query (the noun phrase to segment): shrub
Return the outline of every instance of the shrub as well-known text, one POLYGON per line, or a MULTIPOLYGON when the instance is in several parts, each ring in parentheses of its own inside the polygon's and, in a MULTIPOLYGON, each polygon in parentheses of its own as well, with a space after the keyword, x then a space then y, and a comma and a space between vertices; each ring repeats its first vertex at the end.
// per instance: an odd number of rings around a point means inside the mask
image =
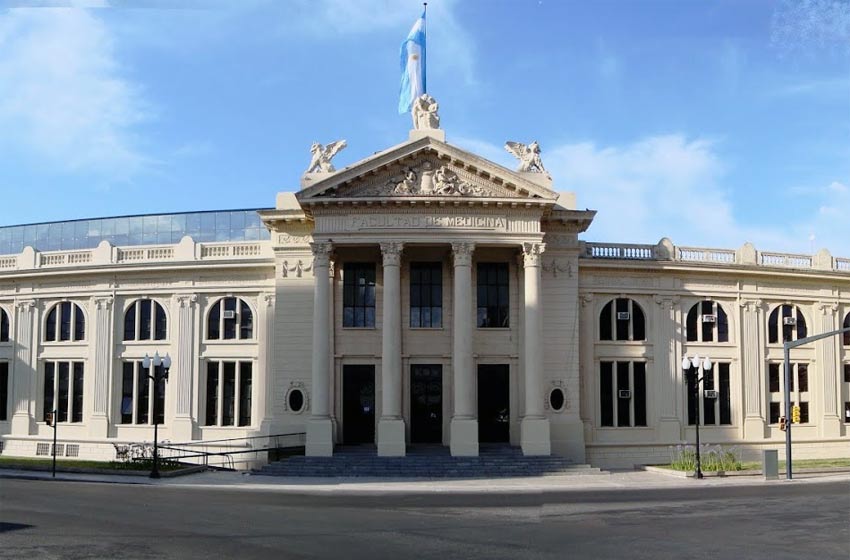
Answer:
MULTIPOLYGON (((724 448, 719 445, 701 444, 700 449, 701 470, 706 472, 723 471, 737 471, 742 469, 740 458, 740 450, 736 447, 724 448)), ((693 471, 696 467, 696 449, 694 445, 682 444, 669 447, 671 460, 670 465, 674 470, 687 471, 693 471)))

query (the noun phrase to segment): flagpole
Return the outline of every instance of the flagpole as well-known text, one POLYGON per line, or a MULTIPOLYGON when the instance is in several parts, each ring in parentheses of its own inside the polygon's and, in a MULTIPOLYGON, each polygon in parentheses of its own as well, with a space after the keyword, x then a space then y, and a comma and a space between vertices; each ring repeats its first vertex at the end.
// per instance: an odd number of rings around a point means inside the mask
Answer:
MULTIPOLYGON (((423 60, 423 93, 427 93, 427 65, 425 64, 425 60, 423 60)), ((423 20, 427 15, 427 7, 428 3, 423 1, 423 20)), ((427 35, 427 30, 426 34, 427 35)))

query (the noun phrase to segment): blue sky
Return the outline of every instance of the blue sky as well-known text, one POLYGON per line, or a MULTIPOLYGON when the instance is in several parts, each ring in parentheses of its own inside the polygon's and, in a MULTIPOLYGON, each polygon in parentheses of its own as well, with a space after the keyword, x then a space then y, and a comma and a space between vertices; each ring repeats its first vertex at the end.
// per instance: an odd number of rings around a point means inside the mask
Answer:
MULTIPOLYGON (((579 205, 600 211, 585 240, 654 243, 664 235, 681 245, 735 248, 750 240, 760 249, 801 252, 827 247, 835 255, 850 257, 850 0, 669 0, 663 1, 431 0, 428 15, 428 91, 438 99, 447 140, 511 168, 515 164, 502 147, 506 140, 539 141, 557 190, 576 191, 579 205)), ((406 139, 410 120, 397 114, 399 45, 421 10, 421 2, 397 0, 44 0, 0 0, 0 225, 127 214, 273 206, 276 191, 297 190, 312 142, 349 141, 335 161, 339 168, 406 139)))

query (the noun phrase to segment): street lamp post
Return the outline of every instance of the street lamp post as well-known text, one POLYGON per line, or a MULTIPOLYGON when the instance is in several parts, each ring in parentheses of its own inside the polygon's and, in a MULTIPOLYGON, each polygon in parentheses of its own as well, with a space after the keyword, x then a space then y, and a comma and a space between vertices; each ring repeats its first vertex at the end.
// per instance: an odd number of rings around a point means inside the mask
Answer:
POLYGON ((700 393, 699 388, 704 376, 698 376, 700 367, 706 372, 711 369, 713 364, 707 356, 703 361, 697 355, 692 359, 684 357, 682 361, 682 367, 685 379, 689 381, 693 380, 694 388, 695 414, 696 453, 695 458, 695 477, 699 479, 704 478, 701 468, 699 427, 700 425, 700 393))
POLYGON ((150 478, 160 478, 158 459, 158 432, 159 416, 156 409, 157 393, 160 382, 167 381, 172 358, 167 354, 162 359, 156 351, 152 359, 147 353, 142 362, 142 366, 147 372, 146 376, 154 382, 153 397, 154 442, 153 464, 152 469, 150 474, 150 478), (161 365, 163 370, 158 370, 161 365))

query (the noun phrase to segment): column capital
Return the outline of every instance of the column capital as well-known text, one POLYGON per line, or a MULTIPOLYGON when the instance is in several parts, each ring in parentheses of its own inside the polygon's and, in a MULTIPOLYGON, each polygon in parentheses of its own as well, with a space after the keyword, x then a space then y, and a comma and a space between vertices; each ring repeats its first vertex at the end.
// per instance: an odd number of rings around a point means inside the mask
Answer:
POLYGON ((404 245, 402 242, 394 242, 384 242, 380 243, 380 248, 383 258, 383 266, 399 266, 404 245))
POLYGON ((754 299, 749 300, 740 300, 739 305, 746 311, 750 312, 754 312, 763 311, 765 307, 764 301, 760 299, 754 299))
POLYGON ((311 242, 310 245, 314 260, 314 275, 316 266, 328 266, 333 248, 332 243, 326 242, 311 242))
POLYGON ((527 242, 522 244, 523 267, 540 267, 541 256, 545 249, 545 243, 533 242, 527 242))
POLYGON ((35 299, 28 299, 26 300, 19 300, 15 302, 15 306, 22 312, 25 312, 35 307, 36 303, 35 299))
POLYGON ((196 304, 198 300, 198 294, 180 294, 176 296, 176 298, 178 303, 181 308, 185 308, 190 307, 196 304))
POLYGON ((266 307, 272 307, 275 305, 276 295, 272 293, 265 293, 261 295, 261 300, 265 303, 266 307))
POLYGON ((831 315, 837 313, 839 306, 837 302, 821 302, 816 305, 817 309, 824 315, 831 315))
POLYGON ((100 310, 109 309, 114 302, 114 298, 111 296, 97 296, 93 298, 93 300, 97 309, 100 310))
POLYGON ((667 310, 671 310, 678 304, 680 300, 680 296, 676 295, 669 296, 655 295, 653 301, 663 309, 667 310))
POLYGON ((475 247, 474 242, 453 242, 451 244, 454 263, 454 266, 471 266, 472 257, 475 247))

